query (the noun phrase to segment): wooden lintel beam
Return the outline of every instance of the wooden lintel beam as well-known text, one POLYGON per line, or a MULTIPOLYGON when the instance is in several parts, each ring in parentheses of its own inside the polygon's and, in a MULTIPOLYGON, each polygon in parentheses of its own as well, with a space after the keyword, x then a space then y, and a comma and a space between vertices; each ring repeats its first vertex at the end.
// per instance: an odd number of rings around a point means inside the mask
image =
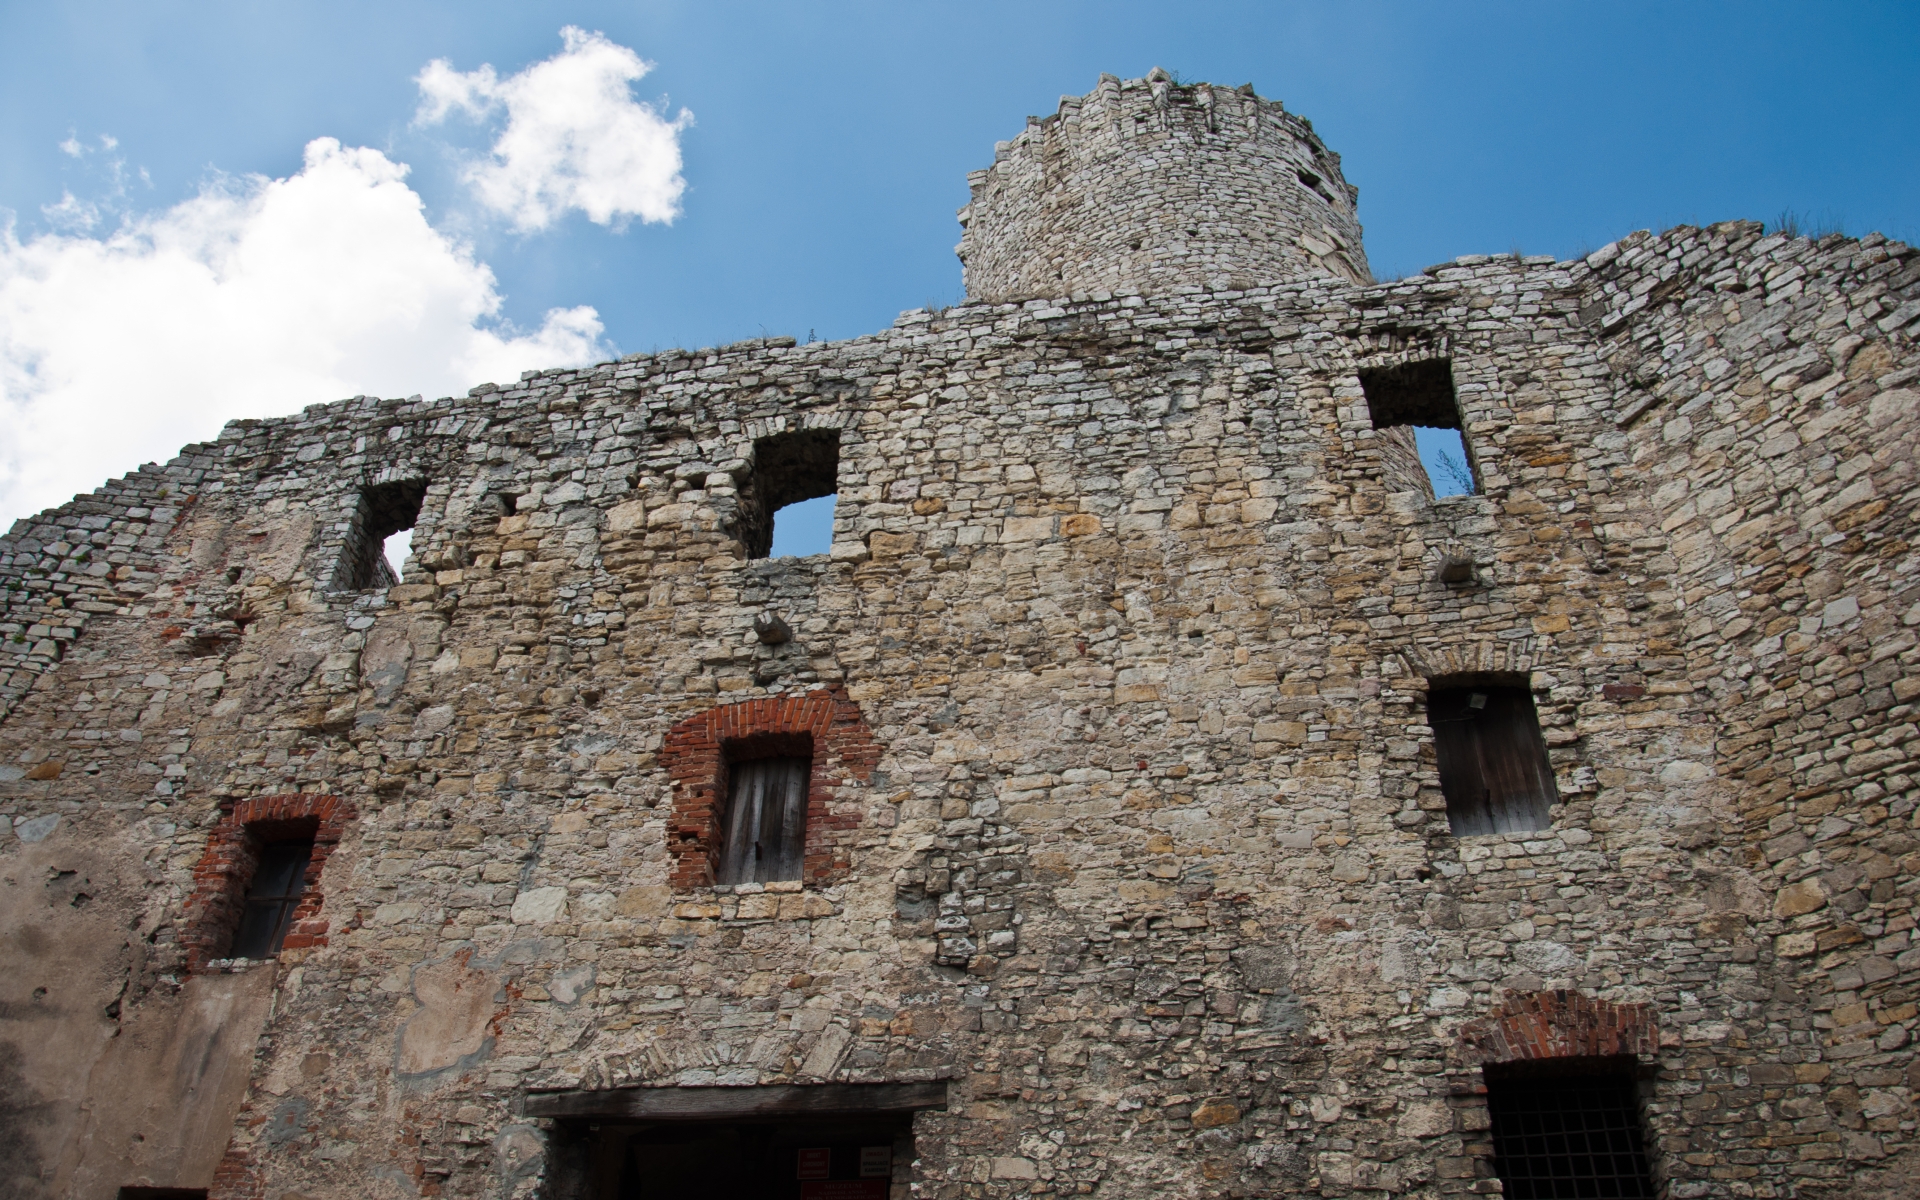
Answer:
POLYGON ((525 1114, 530 1117, 612 1120, 721 1120, 766 1117, 839 1116, 946 1109, 946 1082, 921 1083, 790 1085, 745 1087, 633 1088, 531 1093, 525 1097, 525 1114))

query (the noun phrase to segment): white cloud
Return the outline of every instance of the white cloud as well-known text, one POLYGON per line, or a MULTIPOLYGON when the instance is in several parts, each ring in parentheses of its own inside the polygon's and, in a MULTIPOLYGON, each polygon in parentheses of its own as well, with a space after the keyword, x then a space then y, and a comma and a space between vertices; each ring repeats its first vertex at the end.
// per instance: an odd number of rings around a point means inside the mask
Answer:
POLYGON ((117 231, 101 237, 52 232, 20 242, 11 224, 0 230, 0 485, 0 525, 66 500, 146 461, 165 461, 188 441, 211 439, 231 417, 276 415, 356 394, 451 394, 488 380, 515 379, 524 368, 582 363, 607 356, 596 311, 587 307, 551 310, 538 330, 524 333, 492 325, 502 302, 491 269, 427 223, 419 196, 403 182, 407 169, 379 152, 320 138, 307 145, 304 169, 287 179, 226 181, 158 215, 124 218, 117 231))
POLYGON ((40 206, 43 217, 56 228, 78 232, 84 232, 97 224, 100 218, 100 211, 96 204, 76 198, 72 192, 63 189, 62 197, 59 202, 40 206))
POLYGON ((465 176, 483 205, 525 231, 543 229, 574 208, 597 224, 618 226, 636 215, 644 222, 669 222, 677 215, 684 186, 679 135, 693 120, 684 108, 670 121, 659 108, 633 100, 630 86, 651 70, 653 65, 602 35, 569 26, 562 30, 563 51, 503 80, 489 64, 462 74, 445 59, 431 61, 416 78, 423 98, 415 120, 423 125, 442 121, 456 108, 477 119, 504 107, 507 121, 487 156, 467 165, 465 176))

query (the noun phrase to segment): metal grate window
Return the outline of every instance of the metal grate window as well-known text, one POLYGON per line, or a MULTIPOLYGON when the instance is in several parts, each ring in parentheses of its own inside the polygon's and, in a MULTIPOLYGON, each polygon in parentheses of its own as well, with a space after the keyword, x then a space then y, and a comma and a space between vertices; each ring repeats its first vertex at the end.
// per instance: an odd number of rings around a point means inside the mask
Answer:
POLYGON ((1490 1073, 1487 1082, 1496 1170, 1511 1200, 1651 1200, 1655 1196, 1632 1077, 1625 1074, 1576 1074, 1504 1080, 1490 1073))

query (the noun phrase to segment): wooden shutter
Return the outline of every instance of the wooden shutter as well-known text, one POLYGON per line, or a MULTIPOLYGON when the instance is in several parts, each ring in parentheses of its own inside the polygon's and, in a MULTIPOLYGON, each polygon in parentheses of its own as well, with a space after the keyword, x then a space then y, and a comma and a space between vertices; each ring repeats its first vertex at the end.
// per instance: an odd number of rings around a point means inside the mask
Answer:
POLYGON ((811 761, 804 757, 752 759, 730 765, 729 800, 724 814, 725 830, 716 882, 735 883, 801 879, 805 846, 805 828, 811 761))
POLYGON ((1433 688, 1428 699, 1429 720, 1434 731, 1440 779, 1453 833, 1460 835, 1538 830, 1550 826, 1550 808, 1558 796, 1530 690, 1523 687, 1483 687, 1433 688))
POLYGON ((278 953, 304 889, 305 875, 312 855, 313 840, 270 842, 262 846, 230 957, 259 959, 270 958, 278 953))

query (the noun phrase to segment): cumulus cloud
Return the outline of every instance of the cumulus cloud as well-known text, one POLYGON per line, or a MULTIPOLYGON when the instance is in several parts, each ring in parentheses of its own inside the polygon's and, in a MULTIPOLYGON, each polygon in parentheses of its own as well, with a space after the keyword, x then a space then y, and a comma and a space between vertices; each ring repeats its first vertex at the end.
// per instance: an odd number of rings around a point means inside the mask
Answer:
POLYGON ((572 209, 600 225, 620 226, 635 216, 644 222, 670 222, 677 215, 684 186, 679 136, 693 120, 685 108, 669 120, 661 110, 633 98, 630 87, 654 66, 601 34, 569 26, 561 31, 565 47, 557 54, 503 80, 489 64, 463 74, 442 58, 429 63, 416 78, 422 97, 415 122, 434 125, 457 110, 479 120, 505 110, 505 124, 487 155, 467 165, 464 175, 482 204, 523 231, 543 230, 572 209))
POLYGON ((11 223, 0 229, 0 490, 0 528, 149 461, 165 461, 187 442, 212 438, 231 417, 275 415, 356 394, 449 394, 532 367, 578 364, 609 355, 598 314, 589 307, 551 310, 537 330, 519 332, 497 321, 502 299, 490 268, 427 223, 420 197, 403 181, 408 169, 377 152, 320 138, 307 145, 303 169, 289 178, 224 180, 163 213, 123 218, 113 233, 52 232, 21 241, 11 223))

